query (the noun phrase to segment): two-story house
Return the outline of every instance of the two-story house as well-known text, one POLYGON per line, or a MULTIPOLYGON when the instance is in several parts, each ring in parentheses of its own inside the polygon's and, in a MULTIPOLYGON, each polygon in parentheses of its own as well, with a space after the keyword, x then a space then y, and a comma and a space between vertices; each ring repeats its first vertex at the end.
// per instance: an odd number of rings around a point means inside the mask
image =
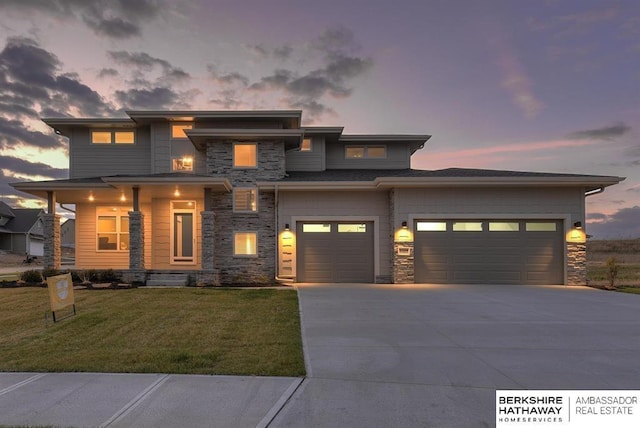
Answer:
POLYGON ((126 119, 44 118, 57 133, 69 138, 70 179, 15 183, 14 188, 47 199, 49 212, 45 216, 45 265, 57 268, 60 259, 59 224, 55 211, 56 203, 76 204, 76 268, 109 268, 126 270, 133 279, 144 280, 150 272, 176 271, 189 273, 200 283, 266 282, 276 279, 309 282, 577 284, 586 282, 584 241, 585 197, 623 180, 619 177, 464 169, 420 170, 410 169, 411 156, 428 142, 430 135, 344 135, 342 127, 301 127, 301 111, 129 111, 126 119))

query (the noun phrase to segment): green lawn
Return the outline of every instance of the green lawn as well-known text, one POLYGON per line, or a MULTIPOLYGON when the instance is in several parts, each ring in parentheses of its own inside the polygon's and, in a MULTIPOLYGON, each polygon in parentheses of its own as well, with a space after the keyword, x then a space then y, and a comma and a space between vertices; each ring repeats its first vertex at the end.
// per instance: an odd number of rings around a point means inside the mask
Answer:
POLYGON ((300 329, 297 294, 295 290, 191 289, 75 290, 78 315, 45 327, 44 314, 50 308, 46 288, 0 289, 0 371, 61 371, 128 372, 254 375, 297 376, 305 374, 300 329))
MULTIPOLYGON (((621 286, 636 286, 640 285, 640 264, 622 263, 618 263, 618 273, 616 281, 616 285, 621 286)), ((608 284, 608 271, 606 266, 602 263, 589 263, 587 266, 587 275, 590 281, 594 283, 604 283, 608 284)))

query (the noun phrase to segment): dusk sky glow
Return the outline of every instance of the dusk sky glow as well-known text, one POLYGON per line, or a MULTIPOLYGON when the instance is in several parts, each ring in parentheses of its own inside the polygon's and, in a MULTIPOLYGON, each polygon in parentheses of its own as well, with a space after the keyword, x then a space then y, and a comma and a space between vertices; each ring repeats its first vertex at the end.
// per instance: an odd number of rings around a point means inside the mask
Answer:
POLYGON ((637 125, 640 113, 640 1, 540 0, 338 1, 174 0, 0 0, 0 197, 12 206, 40 206, 44 204, 12 189, 8 182, 67 178, 67 142, 38 119, 42 117, 124 117, 124 109, 302 109, 304 125, 345 126, 345 133, 408 133, 433 135, 423 150, 414 154, 412 168, 425 169, 458 167, 624 176, 627 180, 587 199, 587 232, 597 238, 640 238, 640 148, 637 125))

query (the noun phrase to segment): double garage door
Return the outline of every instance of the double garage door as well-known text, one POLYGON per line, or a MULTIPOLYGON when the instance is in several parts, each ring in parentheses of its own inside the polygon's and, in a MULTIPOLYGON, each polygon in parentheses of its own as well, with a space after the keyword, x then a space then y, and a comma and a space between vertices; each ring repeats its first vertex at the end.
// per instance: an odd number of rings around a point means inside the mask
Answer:
POLYGON ((414 246, 415 258, 415 283, 480 283, 513 284, 562 284, 564 280, 564 241, 562 221, 516 220, 420 220, 415 222, 414 246))
POLYGON ((296 227, 297 251, 297 281, 302 282, 358 282, 369 283, 374 281, 374 243, 373 222, 298 222, 296 227))

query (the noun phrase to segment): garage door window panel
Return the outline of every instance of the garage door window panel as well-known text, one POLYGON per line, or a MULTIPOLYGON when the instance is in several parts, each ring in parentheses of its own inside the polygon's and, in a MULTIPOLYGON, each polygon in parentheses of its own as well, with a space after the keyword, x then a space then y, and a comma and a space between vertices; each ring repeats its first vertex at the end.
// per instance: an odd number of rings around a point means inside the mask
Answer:
POLYGON ((483 222, 454 222, 452 227, 454 232, 483 232, 483 222))
POLYGON ((554 222, 526 222, 526 232, 557 232, 557 224, 554 222))
POLYGON ((517 232, 520 230, 520 226, 519 222, 489 222, 489 232, 517 232))
POLYGON ((432 222, 418 221, 416 227, 416 231, 435 232, 447 232, 447 223, 443 221, 441 222, 432 222))
POLYGON ((366 224, 338 224, 338 233, 366 233, 367 229, 366 224))
POLYGON ((303 224, 303 233, 330 233, 331 231, 331 224, 303 224))

